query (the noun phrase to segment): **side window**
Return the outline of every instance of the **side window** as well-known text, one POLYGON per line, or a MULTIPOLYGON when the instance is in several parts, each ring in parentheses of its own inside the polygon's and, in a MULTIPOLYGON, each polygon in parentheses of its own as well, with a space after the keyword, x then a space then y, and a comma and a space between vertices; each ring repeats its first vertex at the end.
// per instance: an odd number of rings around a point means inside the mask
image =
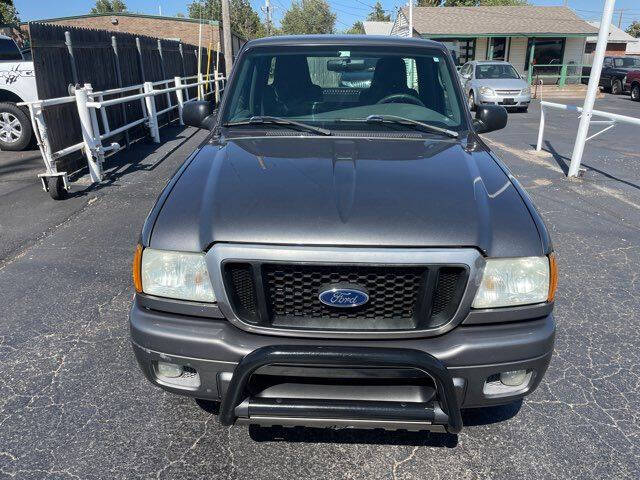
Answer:
POLYGON ((611 67, 613 65, 612 58, 610 57, 605 57, 603 65, 605 67, 611 67))
POLYGON ((616 67, 624 67, 624 64, 623 59, 619 58, 616 58, 614 61, 615 68, 616 67))
POLYGON ((413 89, 419 92, 418 80, 416 63, 415 59, 411 58, 403 58, 406 65, 407 77, 407 86, 409 89, 413 89))
POLYGON ((0 61, 22 61, 23 59, 20 51, 13 40, 7 39, 0 39, 0 61))
POLYGON ((269 71, 267 84, 272 86, 274 79, 274 73, 275 69, 276 57, 272 57, 270 64, 270 68, 269 71))
POLYGON ((336 88, 340 86, 343 72, 336 72, 328 70, 327 65, 328 61, 335 57, 307 57, 307 62, 309 67, 309 71, 312 83, 323 88, 336 88))

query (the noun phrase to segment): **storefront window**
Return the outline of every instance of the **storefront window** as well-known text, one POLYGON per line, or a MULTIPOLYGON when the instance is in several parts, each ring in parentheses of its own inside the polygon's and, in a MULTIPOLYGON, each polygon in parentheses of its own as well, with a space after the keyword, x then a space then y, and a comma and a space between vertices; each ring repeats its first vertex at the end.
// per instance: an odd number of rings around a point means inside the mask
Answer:
POLYGON ((476 40, 473 38, 462 38, 460 39, 443 39, 439 40, 447 46, 454 60, 455 66, 461 66, 468 62, 475 59, 476 40))
MULTIPOLYGON (((528 43, 527 52, 525 60, 525 69, 529 69, 529 62, 531 54, 531 48, 534 47, 533 65, 561 65, 563 60, 565 42, 565 38, 530 38, 528 43)), ((542 67, 535 71, 541 74, 543 69, 553 72, 561 67, 542 67)))
POLYGON ((488 44, 487 60, 493 60, 504 61, 507 57, 507 37, 497 37, 495 38, 490 38, 488 44))

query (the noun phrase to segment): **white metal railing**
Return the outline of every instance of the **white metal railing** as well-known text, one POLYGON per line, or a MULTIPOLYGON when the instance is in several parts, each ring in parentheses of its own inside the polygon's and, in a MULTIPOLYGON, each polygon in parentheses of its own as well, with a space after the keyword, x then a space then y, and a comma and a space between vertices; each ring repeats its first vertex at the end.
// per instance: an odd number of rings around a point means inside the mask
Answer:
POLYGON ((92 182, 100 182, 103 178, 103 165, 105 154, 115 152, 121 148, 119 144, 114 142, 105 147, 102 142, 141 124, 146 124, 154 142, 160 143, 158 116, 177 109, 180 124, 183 125, 182 110, 185 103, 214 95, 217 104, 224 90, 225 78, 216 72, 212 74, 201 74, 185 77, 179 77, 125 87, 94 92, 90 83, 75 89, 73 96, 19 103, 28 107, 34 132, 44 163, 46 171, 38 175, 42 182, 43 188, 54 196, 55 189, 49 188, 49 181, 61 182, 64 189, 69 190, 68 172, 58 171, 56 161, 63 156, 82 150, 86 156, 92 182), (56 151, 52 150, 43 111, 47 107, 70 103, 76 104, 82 132, 83 141, 56 151), (112 130, 106 111, 106 107, 140 100, 143 116, 112 130), (157 111, 155 96, 166 95, 167 107, 157 111), (190 98, 189 89, 197 88, 198 93, 196 97, 190 98), (102 132, 98 120, 98 109, 101 118, 102 132), (171 93, 175 92, 176 104, 172 100, 171 93), (104 99, 114 95, 120 95, 115 98, 104 99))
MULTIPOLYGON (((619 123, 629 124, 637 126, 640 126, 640 118, 631 117, 602 111, 596 110, 592 110, 592 116, 604 118, 607 120, 591 120, 589 124, 604 125, 606 127, 586 138, 585 142, 598 136, 615 127, 619 123)), ((583 108, 581 107, 550 102, 545 101, 541 101, 541 112, 538 136, 536 150, 541 151, 544 138, 544 134, 546 122, 546 109, 553 109, 571 112, 575 112, 579 114, 578 118, 582 117, 583 108)))

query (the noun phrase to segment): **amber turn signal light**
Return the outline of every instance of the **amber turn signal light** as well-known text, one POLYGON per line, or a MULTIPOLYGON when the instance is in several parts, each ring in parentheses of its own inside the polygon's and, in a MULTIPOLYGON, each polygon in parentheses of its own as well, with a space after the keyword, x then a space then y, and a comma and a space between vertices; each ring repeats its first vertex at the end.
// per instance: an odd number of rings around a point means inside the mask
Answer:
POLYGON ((556 294, 558 283, 558 271, 556 258, 554 253, 549 254, 550 279, 549 280, 549 292, 547 301, 551 303, 554 299, 556 294))
POLYGON ((142 293, 142 286, 141 267, 143 247, 139 243, 136 247, 134 256, 133 265, 133 281, 135 289, 137 293, 142 293))

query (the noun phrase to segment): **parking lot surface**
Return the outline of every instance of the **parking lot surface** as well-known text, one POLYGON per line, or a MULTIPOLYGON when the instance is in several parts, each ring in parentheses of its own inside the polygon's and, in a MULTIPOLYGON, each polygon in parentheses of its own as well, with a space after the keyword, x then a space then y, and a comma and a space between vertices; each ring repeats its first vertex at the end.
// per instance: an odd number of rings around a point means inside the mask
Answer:
MULTIPOLYGON (((203 131, 163 129, 166 142, 158 147, 142 144, 112 162, 111 178, 100 188, 75 187, 70 199, 53 203, 33 178, 39 167, 37 152, 0 155, 0 387, 0 478, 38 479, 227 478, 285 479, 604 478, 640 478, 640 199, 639 130, 623 125, 589 143, 584 158, 585 173, 581 179, 569 181, 565 177, 577 125, 576 115, 550 112, 544 153, 533 153, 540 107, 535 103, 527 114, 513 113, 506 128, 485 138, 529 192, 551 230, 560 265, 560 284, 555 311, 559 326, 554 357, 541 387, 519 405, 465 412, 465 427, 460 435, 347 430, 226 428, 191 400, 165 393, 149 384, 138 370, 129 342, 127 316, 132 294, 130 264, 140 227, 158 192, 190 151, 206 136, 203 131)), ((640 117, 640 106, 625 97, 605 96, 595 108, 640 117)))

